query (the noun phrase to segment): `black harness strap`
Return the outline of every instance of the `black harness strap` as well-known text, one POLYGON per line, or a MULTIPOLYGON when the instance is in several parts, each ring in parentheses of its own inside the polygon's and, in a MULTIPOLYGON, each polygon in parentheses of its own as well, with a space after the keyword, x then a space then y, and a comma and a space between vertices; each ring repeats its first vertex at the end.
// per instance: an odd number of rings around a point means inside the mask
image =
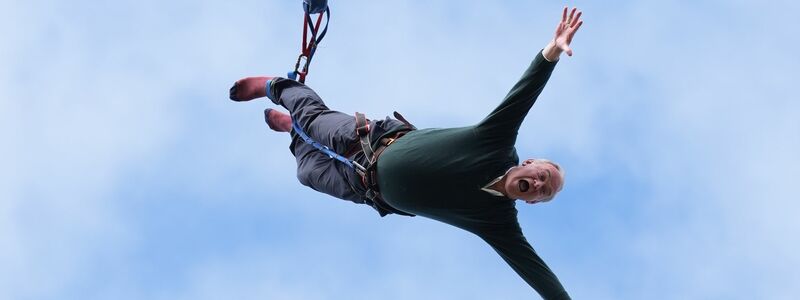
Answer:
POLYGON ((394 111, 393 115, 394 115, 396 119, 400 120, 402 122, 407 126, 409 130, 416 130, 417 128, 404 118, 399 112, 395 111, 394 111))
MULTIPOLYGON (((374 152, 371 145, 370 136, 371 131, 369 122, 364 114, 357 112, 355 113, 356 125, 356 133, 359 138, 359 142, 370 165, 374 164, 373 158, 374 152)), ((369 166, 366 167, 369 168, 369 166)))
POLYGON ((378 149, 373 149, 371 143, 371 130, 369 121, 363 113, 355 112, 356 124, 356 133, 359 137, 359 141, 368 163, 364 168, 363 172, 359 172, 367 189, 366 196, 377 210, 382 217, 390 213, 408 216, 415 216, 413 215, 396 209, 386 203, 382 198, 379 189, 377 174, 377 159, 388 146, 401 136, 407 132, 417 129, 407 121, 403 116, 396 112, 394 112, 395 117, 401 121, 408 127, 407 130, 399 132, 392 138, 384 138, 379 141, 378 149))

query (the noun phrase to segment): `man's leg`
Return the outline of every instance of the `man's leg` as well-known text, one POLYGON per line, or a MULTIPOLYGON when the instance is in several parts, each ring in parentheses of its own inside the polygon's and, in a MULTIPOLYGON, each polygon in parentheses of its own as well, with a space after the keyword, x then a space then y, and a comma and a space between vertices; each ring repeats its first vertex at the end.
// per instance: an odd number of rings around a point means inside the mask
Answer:
MULTIPOLYGON (((329 109, 318 95, 308 87, 296 81, 282 78, 250 77, 238 81, 231 90, 231 99, 238 101, 245 101, 265 96, 270 98, 273 102, 286 108, 292 119, 296 120, 300 126, 312 139, 329 147, 334 151, 343 155, 349 153, 351 147, 358 146, 355 130, 355 121, 353 116, 329 109)), ((362 198, 354 192, 351 182, 358 182, 358 175, 345 165, 333 159, 302 140, 294 130, 289 130, 292 137, 290 148, 297 161, 297 178, 303 184, 317 191, 342 199, 363 203, 362 198)), ((271 128, 276 129, 286 125, 287 116, 275 110, 267 109, 264 117, 271 128)))
POLYGON ((297 164, 297 178, 302 184, 311 188, 316 191, 324 193, 340 199, 352 201, 358 203, 364 203, 363 199, 359 195, 355 193, 348 180, 347 177, 352 176, 357 176, 343 164, 329 157, 312 146, 304 142, 293 139, 290 149, 296 158, 297 164))
POLYGON ((270 108, 264 110, 265 121, 268 125, 270 129, 280 132, 285 132, 290 133, 292 129, 292 119, 289 115, 270 108))
MULTIPOLYGON (((268 97, 276 104, 283 106, 288 110, 292 119, 297 121, 301 127, 312 139, 329 147, 339 154, 345 154, 350 152, 353 146, 357 146, 357 137, 355 133, 355 121, 354 116, 335 111, 329 109, 318 95, 307 86, 296 81, 278 77, 247 77, 236 82, 230 91, 231 98, 235 101, 246 101, 262 97, 268 97)), ((286 125, 285 118, 276 111, 267 111, 265 116, 272 129, 280 128, 286 125)), ((292 133, 294 140, 300 138, 292 133)))
MULTIPOLYGON (((355 120, 353 116, 329 109, 318 95, 307 86, 295 81, 282 78, 274 78, 267 82, 267 95, 273 102, 286 108, 291 116, 312 139, 327 146, 340 155, 347 155, 354 147, 358 147, 357 138, 355 131, 355 120)), ((355 172, 344 164, 333 159, 302 140, 296 132, 291 130, 292 140, 290 149, 297 159, 297 177, 301 183, 316 190, 338 198, 352 201, 358 203, 363 203, 362 197, 355 192, 352 184, 358 183, 360 179, 355 172)))
MULTIPOLYGON (((307 86, 296 81, 277 77, 268 81, 267 95, 273 102, 286 108, 293 120, 297 121, 303 131, 316 141, 329 147, 334 151, 342 155, 349 153, 354 147, 358 146, 355 130, 355 120, 354 116, 331 110, 315 92, 307 86)), ((296 133, 292 132, 293 140, 303 142, 296 133)))

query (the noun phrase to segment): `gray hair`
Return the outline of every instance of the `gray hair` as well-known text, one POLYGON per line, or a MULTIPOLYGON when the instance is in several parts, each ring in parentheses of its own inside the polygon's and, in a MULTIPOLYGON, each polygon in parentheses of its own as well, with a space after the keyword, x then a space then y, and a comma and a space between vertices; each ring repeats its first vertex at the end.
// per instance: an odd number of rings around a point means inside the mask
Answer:
POLYGON ((536 158, 538 159, 533 159, 532 165, 533 164, 549 164, 553 166, 559 171, 558 173, 562 183, 557 191, 554 192, 552 196, 542 200, 536 202, 548 202, 552 200, 558 192, 560 192, 563 188, 565 184, 565 172, 562 167, 558 164, 554 162, 547 159, 536 158))

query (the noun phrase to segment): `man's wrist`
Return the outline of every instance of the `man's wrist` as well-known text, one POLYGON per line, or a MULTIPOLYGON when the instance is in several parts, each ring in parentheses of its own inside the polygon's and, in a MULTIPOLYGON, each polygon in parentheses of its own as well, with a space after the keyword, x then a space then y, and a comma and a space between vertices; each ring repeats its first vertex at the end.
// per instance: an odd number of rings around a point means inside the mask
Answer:
POLYGON ((558 60, 562 52, 562 50, 555 46, 555 45, 554 41, 549 42, 542 51, 542 54, 545 59, 550 62, 554 62, 558 60))

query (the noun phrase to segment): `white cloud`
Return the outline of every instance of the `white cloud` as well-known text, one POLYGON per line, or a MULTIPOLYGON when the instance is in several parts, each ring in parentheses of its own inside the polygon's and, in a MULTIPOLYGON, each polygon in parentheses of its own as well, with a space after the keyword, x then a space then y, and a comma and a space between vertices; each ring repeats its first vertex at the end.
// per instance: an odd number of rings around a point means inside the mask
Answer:
POLYGON ((118 204, 111 198, 123 167, 156 151, 176 127, 175 119, 166 117, 163 106, 170 94, 169 86, 158 86, 158 78, 138 78, 135 73, 120 71, 115 64, 130 53, 123 49, 102 53, 91 47, 98 42, 93 35, 100 29, 80 25, 74 20, 66 20, 52 10, 33 4, 15 4, 3 14, 3 20, 10 20, 4 30, 11 33, 0 62, 4 66, 0 86, 4 143, 0 154, 3 164, 2 183, 10 185, 1 192, 0 213, 3 217, 0 258, 4 267, 0 275, 2 298, 9 299, 58 297, 86 278, 96 260, 102 260, 110 253, 123 252, 136 238, 121 219, 118 204))
MULTIPOLYGON (((724 6, 715 11, 725 13, 711 21, 703 11, 661 5, 658 11, 648 10, 633 20, 663 22, 664 31, 645 29, 656 35, 646 36, 634 56, 657 54, 669 57, 626 60, 645 64, 640 69, 657 82, 660 95, 642 101, 655 101, 643 137, 644 161, 650 174, 646 178, 653 191, 648 199, 630 199, 645 203, 641 216, 649 221, 637 228, 635 252, 641 260, 644 275, 640 289, 630 293, 636 298, 663 298, 704 299, 708 298, 767 299, 787 299, 798 292, 793 284, 800 275, 796 270, 800 262, 794 254, 800 251, 800 242, 794 233, 800 225, 792 215, 799 209, 792 196, 793 172, 799 165, 793 154, 800 151, 796 133, 800 127, 796 118, 800 105, 785 101, 791 92, 785 80, 798 66, 797 61, 767 50, 773 39, 789 34, 778 21, 775 30, 766 35, 760 29, 773 18, 759 15, 761 5, 749 4, 736 6, 724 6), (776 60, 780 65, 763 64, 763 59, 776 60), (681 18, 681 23, 666 21, 681 18)), ((639 21, 624 20, 621 26, 635 26, 639 21)), ((797 42, 782 45, 789 49, 797 49, 797 42)))

